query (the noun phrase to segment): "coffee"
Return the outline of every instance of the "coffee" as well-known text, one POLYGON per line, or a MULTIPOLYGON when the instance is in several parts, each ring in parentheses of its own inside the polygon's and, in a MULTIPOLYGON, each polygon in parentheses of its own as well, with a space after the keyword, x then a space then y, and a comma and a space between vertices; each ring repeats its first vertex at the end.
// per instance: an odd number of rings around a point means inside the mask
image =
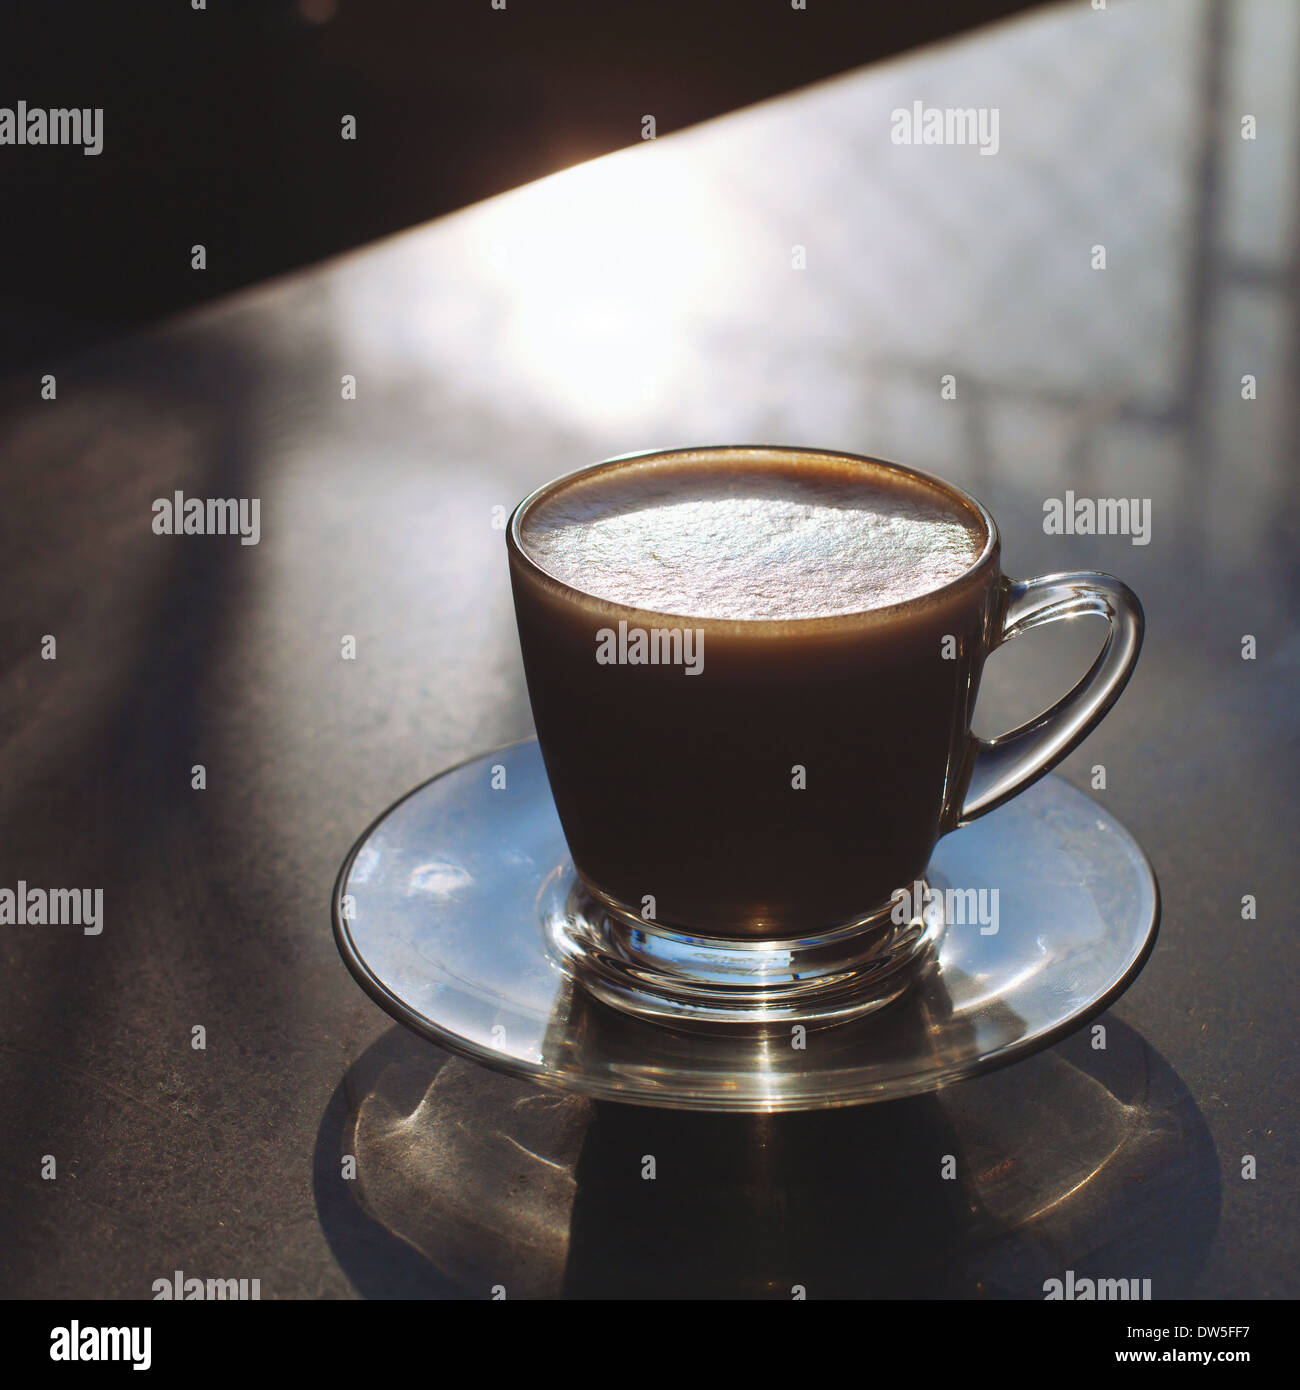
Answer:
POLYGON ((640 609, 695 618, 789 620, 854 613, 908 601, 954 581, 978 559, 987 537, 981 520, 946 493, 911 476, 826 457, 790 458, 743 455, 720 469, 716 460, 687 455, 667 463, 638 465, 581 475, 531 509, 521 521, 521 539, 528 554, 550 575, 594 597, 640 609))
POLYGON ((616 461, 563 479, 521 504, 512 523, 511 572, 529 693, 556 806, 578 871, 595 896, 632 916, 703 935, 757 939, 823 931, 864 917, 922 874, 938 836, 956 823, 974 755, 969 719, 999 603, 997 544, 977 506, 941 484, 869 460, 734 447, 616 461), (631 650, 627 634, 647 629, 697 631, 703 658, 694 680, 674 661, 600 660, 614 633, 620 658, 631 650))

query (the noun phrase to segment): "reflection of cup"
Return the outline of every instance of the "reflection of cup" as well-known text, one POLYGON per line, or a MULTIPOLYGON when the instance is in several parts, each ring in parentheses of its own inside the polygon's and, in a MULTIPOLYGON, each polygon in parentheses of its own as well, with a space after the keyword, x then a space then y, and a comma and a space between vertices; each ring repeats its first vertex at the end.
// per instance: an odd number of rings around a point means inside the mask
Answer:
POLYGON ((1144 621, 1138 600, 1119 580, 1089 572, 1011 582, 1000 573, 997 525, 981 504, 949 484, 894 464, 821 451, 743 446, 661 452, 612 460, 550 482, 518 504, 507 537, 518 625, 533 712, 557 810, 588 901, 575 903, 553 940, 608 1002, 659 1017, 813 1017, 842 1017, 894 997, 938 936, 938 923, 890 911, 900 892, 921 879, 938 837, 1000 804, 1049 770, 1091 730, 1118 697, 1137 659, 1144 621), (1107 616, 1111 633, 1091 672, 1051 710, 990 744, 969 728, 983 662, 993 648, 1036 625, 1085 612, 1107 616))
MULTIPOLYGON (((1051 1276, 1150 1278, 1156 1298, 1194 1297, 1219 1219, 1221 1165, 1205 1121, 1176 1072, 1129 1027, 1107 1016, 1107 1047, 1098 1049, 1088 1029, 1022 1063, 931 1096, 788 1115, 692 1114, 562 1096, 444 1055, 404 1030, 390 1029, 354 1065, 320 1126, 316 1166, 317 1199, 325 1235, 348 1278, 367 1297, 487 1296, 495 1284, 517 1297, 787 1297, 797 1283, 813 1298, 979 1297, 1040 1299, 1051 1276), (340 1153, 356 1156, 356 1181, 339 1180, 340 1153), (642 1155, 656 1157, 655 1181, 642 1180, 642 1155)), ((580 1006, 595 1033, 638 1027, 587 1000, 580 1006)), ((894 1021, 883 1017, 820 1034, 814 1048, 837 1047, 842 1034, 894 1021)), ((908 1025, 910 999, 896 1010, 908 1025)))

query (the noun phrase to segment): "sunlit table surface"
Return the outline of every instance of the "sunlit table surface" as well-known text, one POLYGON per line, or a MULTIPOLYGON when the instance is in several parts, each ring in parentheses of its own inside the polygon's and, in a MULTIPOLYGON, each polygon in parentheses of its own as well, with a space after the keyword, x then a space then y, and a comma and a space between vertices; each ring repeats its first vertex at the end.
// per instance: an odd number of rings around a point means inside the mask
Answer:
MULTIPOLYGON (((1299 12, 1288 4, 1139 2, 1057 7, 620 152, 85 356, 22 374, 0 391, 5 472, 0 882, 103 887, 104 931, 5 924, 0 1049, 3 1294, 148 1297, 160 1277, 259 1278, 261 1297, 586 1293, 1034 1297, 1066 1270, 1151 1279, 1154 1296, 1295 1296, 1296 970, 1297 615, 1299 12), (381 809, 440 768, 531 732, 507 582, 501 517, 538 483, 586 462, 646 447, 721 442, 806 444, 871 454, 937 471, 979 495, 1000 521, 1009 574, 1099 567, 1127 579, 1146 605, 1147 643, 1129 692, 1061 771, 1128 824, 1155 863, 1165 902, 1161 938, 1146 971, 1108 1016, 1104 1053, 1087 1033, 1019 1067, 916 1101, 790 1118, 682 1116, 545 1096, 404 1036, 356 987, 336 955, 327 913, 333 874, 356 836, 381 809), (152 503, 185 496, 260 498, 260 543, 154 535, 152 503), (1043 506, 1067 494, 1150 500, 1148 535, 1048 535, 1043 506), (993 147, 894 143, 894 112, 915 104, 999 112, 993 147), (943 1155, 958 1155, 957 1182, 938 1179, 943 1155)), ((1086 622, 1019 642, 988 666, 976 726, 990 734, 1045 706, 1090 662, 1101 634, 1086 622)))

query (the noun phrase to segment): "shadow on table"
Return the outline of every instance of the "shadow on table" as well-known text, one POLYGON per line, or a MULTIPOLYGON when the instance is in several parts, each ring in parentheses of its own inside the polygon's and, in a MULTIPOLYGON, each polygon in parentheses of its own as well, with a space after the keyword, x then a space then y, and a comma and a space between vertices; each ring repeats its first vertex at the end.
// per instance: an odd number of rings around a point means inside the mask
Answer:
POLYGON ((314 1185, 322 1228, 358 1293, 368 1297, 792 1298, 971 1297, 1041 1298, 1048 1277, 1150 1278, 1155 1298, 1189 1296, 1217 1226, 1220 1198, 1217 1155, 1202 1115, 1172 1068, 1130 1027, 1106 1017, 1049 1051, 943 1093, 851 1108, 784 1115, 735 1115, 657 1110, 561 1096, 450 1056, 395 1027, 348 1070, 318 1129, 314 1185), (356 1158, 355 1178, 342 1176, 348 1154, 356 1158), (1095 1047, 1097 1026, 1105 1027, 1105 1049, 1095 1047))

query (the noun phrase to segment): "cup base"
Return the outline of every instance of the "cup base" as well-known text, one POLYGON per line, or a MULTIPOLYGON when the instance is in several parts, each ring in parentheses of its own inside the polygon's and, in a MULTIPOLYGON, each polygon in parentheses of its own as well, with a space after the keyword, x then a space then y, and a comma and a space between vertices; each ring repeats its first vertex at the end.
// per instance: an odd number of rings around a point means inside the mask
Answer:
POLYGON ((898 998, 933 965, 944 928, 939 895, 908 893, 915 910, 895 922, 893 902, 865 918, 817 934, 772 940, 703 936, 640 920, 577 879, 555 881, 542 901, 543 926, 550 951, 583 988, 613 1008, 662 1025, 713 1032, 803 1026, 826 1027, 875 1012, 898 998))
POLYGON ((1004 806, 940 839, 927 872, 931 888, 955 908, 971 890, 999 894, 998 930, 985 932, 968 911, 948 917, 936 965, 885 1010, 811 1035, 801 1051, 791 1035, 721 1026, 699 1030, 649 1022, 595 1000, 548 945, 541 920, 547 903, 562 911, 574 874, 538 744, 532 739, 453 767, 399 799, 361 835, 343 863, 332 899, 333 932, 342 958, 361 989, 396 1022, 436 1046, 561 1096, 701 1113, 768 1115, 883 1102, 927 1094, 1033 1056, 1112 1007, 1139 974, 1158 939, 1159 886, 1141 847, 1108 809, 1056 776, 1049 775, 1004 806), (498 766, 506 768, 509 794, 494 786, 498 766))

